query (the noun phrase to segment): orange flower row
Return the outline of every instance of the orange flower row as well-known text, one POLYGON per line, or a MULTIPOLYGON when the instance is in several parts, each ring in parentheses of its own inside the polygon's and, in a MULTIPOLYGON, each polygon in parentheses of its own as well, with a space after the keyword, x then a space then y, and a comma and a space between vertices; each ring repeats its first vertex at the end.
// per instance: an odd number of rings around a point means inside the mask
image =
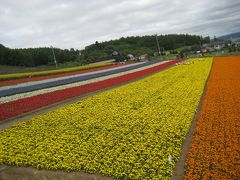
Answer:
POLYGON ((240 152, 240 78, 240 56, 236 57, 218 57, 214 59, 213 65, 209 80, 207 84, 206 94, 204 100, 201 112, 196 125, 194 136, 191 146, 189 150, 186 162, 186 168, 185 179, 238 179, 240 176, 240 166, 239 162, 240 152))

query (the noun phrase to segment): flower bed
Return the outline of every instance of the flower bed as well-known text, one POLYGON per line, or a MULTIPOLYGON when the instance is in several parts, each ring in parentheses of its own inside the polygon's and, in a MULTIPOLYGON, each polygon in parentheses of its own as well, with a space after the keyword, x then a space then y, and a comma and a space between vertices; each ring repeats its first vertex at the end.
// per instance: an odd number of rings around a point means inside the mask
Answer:
POLYGON ((97 64, 91 65, 80 66, 78 67, 66 68, 54 70, 43 71, 35 72, 18 73, 16 74, 8 74, 0 75, 0 81, 3 80, 13 79, 29 77, 29 76, 33 77, 37 76, 41 76, 53 74, 56 74, 69 72, 82 70, 94 68, 104 66, 110 65, 114 64, 112 62, 108 62, 108 63, 97 64))
POLYGON ((150 68, 166 63, 168 61, 162 61, 164 62, 155 63, 151 65, 146 66, 128 71, 118 73, 106 76, 95 78, 89 80, 83 81, 78 82, 54 87, 37 90, 29 92, 22 93, 9 96, 5 96, 0 98, 0 104, 3 103, 14 101, 20 99, 34 96, 47 93, 65 89, 75 87, 92 83, 101 81, 120 76, 125 75, 132 73, 150 68))
POLYGON ((82 95, 91 92, 123 83, 127 82, 134 79, 148 74, 159 70, 167 67, 171 65, 176 63, 176 61, 170 61, 170 62, 157 66, 147 69, 143 70, 117 77, 108 79, 103 81, 86 84, 81 86, 64 89, 38 95, 13 101, 6 103, 0 104, 0 120, 2 120, 27 112, 61 101, 74 97, 82 95))
POLYGON ((123 66, 126 64, 116 64, 114 65, 110 65, 99 67, 94 68, 90 69, 77 71, 65 73, 59 74, 50 75, 42 76, 27 78, 15 79, 3 81, 0 81, 0 87, 2 86, 6 86, 18 84, 27 82, 38 81, 43 80, 56 78, 60 77, 64 77, 73 75, 86 73, 91 72, 99 71, 100 70, 104 70, 117 67, 123 66))
POLYGON ((184 179, 239 179, 240 175, 240 168, 239 164, 240 150, 239 140, 240 136, 240 81, 240 56, 236 57, 224 57, 214 58, 214 61, 210 78, 207 84, 207 88, 201 112, 197 122, 193 139, 188 155, 186 163, 186 175, 184 179))
MULTIPOLYGON (((171 177, 173 167, 178 159, 182 144, 189 129, 193 117, 195 113, 203 91, 204 85, 210 71, 212 60, 208 59, 203 62, 196 61, 194 64, 176 66, 164 71, 143 79, 97 95, 48 113, 44 115, 36 117, 29 121, 4 131, 0 132, 0 164, 3 163, 21 166, 28 165, 39 168, 53 169, 51 170, 61 169, 69 171, 78 171, 83 170, 90 173, 97 173, 123 179, 166 179, 171 177)), ((166 64, 130 74, 117 78, 100 82, 76 89, 72 88, 64 93, 60 91, 53 98, 69 97, 80 92, 106 87, 125 82, 138 77, 154 72, 176 62, 170 62, 166 64)), ((42 96, 36 102, 31 104, 35 106, 46 99, 42 96)), ((27 105, 27 101, 22 101, 23 105, 27 105)), ((7 106, 10 108, 14 106, 7 106)))
POLYGON ((54 78, 48 78, 43 80, 30 82, 26 82, 14 85, 0 87, 0 93, 3 90, 7 90, 17 88, 25 87, 29 86, 42 84, 47 83, 55 82, 61 80, 66 80, 81 77, 85 77, 89 75, 93 75, 94 76, 95 74, 108 72, 111 71, 115 71, 128 67, 134 67, 138 65, 144 64, 147 62, 143 62, 139 63, 130 64, 123 66, 119 66, 108 69, 105 69, 97 71, 88 72, 84 73, 80 73, 72 75, 66 76, 62 76, 54 78))
POLYGON ((6 96, 10 95, 15 94, 41 89, 58 86, 86 80, 103 76, 105 76, 118 73, 123 72, 142 67, 156 63, 155 61, 147 61, 149 62, 144 62, 133 64, 128 65, 123 67, 117 67, 112 69, 99 71, 90 73, 75 75, 67 77, 63 77, 54 79, 51 79, 34 82, 25 83, 17 85, 11 86, 1 87, 0 90, 0 96, 6 96))

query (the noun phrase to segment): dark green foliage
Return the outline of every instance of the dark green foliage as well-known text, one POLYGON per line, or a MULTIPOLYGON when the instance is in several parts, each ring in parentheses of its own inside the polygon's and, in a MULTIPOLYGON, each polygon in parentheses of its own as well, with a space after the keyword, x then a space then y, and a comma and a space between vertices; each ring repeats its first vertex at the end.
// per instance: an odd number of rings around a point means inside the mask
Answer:
POLYGON ((232 44, 232 45, 228 47, 228 50, 231 54, 231 52, 235 52, 239 51, 239 49, 240 47, 239 47, 234 44, 232 44))
MULTIPOLYGON (((73 61, 77 61, 83 64, 95 62, 107 59, 112 58, 112 53, 115 51, 119 52, 120 55, 119 60, 124 59, 128 54, 132 54, 135 56, 139 56, 145 54, 152 55, 159 50, 157 50, 156 39, 155 35, 149 36, 141 36, 123 37, 117 40, 113 40, 105 42, 100 42, 96 41, 95 43, 88 46, 84 49, 80 51, 72 48, 69 51, 68 49, 62 50, 54 47, 55 54, 58 63, 64 63, 73 61)), ((51 48, 39 48, 17 49, 11 49, 7 48, 0 44, 0 64, 3 65, 26 66, 28 67, 41 65, 54 64, 53 56, 51 48)), ((177 54, 176 49, 185 46, 192 46, 196 47, 203 43, 207 43, 211 39, 208 37, 204 38, 200 36, 195 35, 181 34, 180 35, 174 34, 169 35, 162 35, 158 36, 158 40, 162 56, 166 53, 163 51, 171 51, 171 54, 177 54)))
MULTIPOLYGON (((18 49, 11 49, 7 48, 2 45, 0 45, 0 64, 3 65, 23 66, 30 67, 44 65, 50 64, 54 64, 52 51, 51 48, 38 48, 18 49)), ((78 49, 75 51, 74 49, 68 50, 63 50, 56 48, 54 48, 54 49, 58 63, 62 63, 76 60, 79 53, 78 49)))
POLYGON ((184 54, 182 50, 180 53, 180 58, 184 58, 184 54))
MULTIPOLYGON (((126 57, 127 54, 132 54, 135 56, 139 56, 143 54, 149 54, 150 56, 157 52, 156 38, 154 34, 150 36, 141 36, 123 37, 117 40, 113 40, 99 43, 97 40, 94 44, 87 46, 84 50, 80 50, 82 55, 79 59, 84 59, 88 62, 92 62, 98 59, 111 58, 112 52, 116 51, 120 53, 122 57, 126 57)), ((193 46, 197 47, 201 44, 210 42, 210 38, 208 37, 203 38, 203 37, 195 35, 181 34, 180 35, 175 34, 163 35, 158 36, 159 44, 162 56, 166 53, 163 51, 171 51, 172 54, 177 54, 176 49, 185 46, 190 46, 195 45, 193 46)))

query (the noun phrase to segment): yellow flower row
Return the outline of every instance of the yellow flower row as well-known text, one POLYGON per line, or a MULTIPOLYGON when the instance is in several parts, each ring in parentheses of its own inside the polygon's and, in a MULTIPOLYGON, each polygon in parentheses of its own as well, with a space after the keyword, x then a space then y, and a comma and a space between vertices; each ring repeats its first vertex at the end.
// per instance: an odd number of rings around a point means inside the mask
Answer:
POLYGON ((115 64, 112 62, 106 62, 108 63, 103 63, 90 65, 78 66, 79 67, 66 68, 54 70, 41 71, 35 72, 15 73, 17 74, 6 74, 0 75, 0 80, 4 80, 13 79, 29 77, 41 76, 48 75, 64 73, 76 71, 90 69, 105 66, 115 64))
POLYGON ((37 168, 58 169, 64 169, 68 171, 76 171, 83 170, 90 173, 99 173, 117 178, 144 179, 150 178, 161 179, 171 177, 172 171, 175 164, 179 157, 182 144, 188 131, 202 94, 205 83, 211 68, 212 58, 206 58, 205 62, 197 59, 191 59, 194 63, 187 65, 179 65, 146 78, 97 95, 40 116, 36 117, 29 121, 4 131, 0 133, 0 163, 14 164, 19 166, 24 165, 30 165, 37 168))

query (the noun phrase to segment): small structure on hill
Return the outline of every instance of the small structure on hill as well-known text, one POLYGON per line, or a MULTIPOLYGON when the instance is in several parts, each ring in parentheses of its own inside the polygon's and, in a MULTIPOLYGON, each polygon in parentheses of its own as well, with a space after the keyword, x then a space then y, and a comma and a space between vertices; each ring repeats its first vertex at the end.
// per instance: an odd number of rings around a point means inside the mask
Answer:
POLYGON ((139 61, 142 61, 147 59, 148 54, 142 54, 144 55, 140 55, 138 58, 139 61))
POLYGON ((135 58, 132 54, 128 54, 126 57, 126 60, 130 61, 134 61, 135 59, 135 58))

